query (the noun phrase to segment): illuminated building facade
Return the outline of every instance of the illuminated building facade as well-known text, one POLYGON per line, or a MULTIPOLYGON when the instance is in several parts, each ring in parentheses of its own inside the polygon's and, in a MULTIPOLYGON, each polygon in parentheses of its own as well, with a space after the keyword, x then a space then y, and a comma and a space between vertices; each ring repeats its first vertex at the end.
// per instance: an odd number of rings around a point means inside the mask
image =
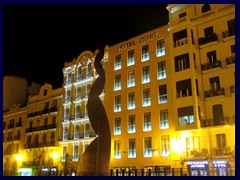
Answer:
POLYGON ((32 176, 40 174, 41 175, 52 175, 56 173, 61 166, 58 167, 58 131, 57 129, 60 123, 60 115, 62 103, 62 88, 53 90, 51 84, 45 84, 40 89, 38 95, 30 96, 29 95, 27 104, 21 106, 19 105, 14 105, 9 108, 9 111, 4 112, 3 117, 3 132, 4 136, 3 149, 3 170, 5 176, 11 175, 32 176))
POLYGON ((234 175, 235 169, 235 5, 225 4, 169 4, 167 8, 169 12, 169 24, 153 30, 112 46, 108 50, 109 59, 105 66, 107 76, 106 85, 105 105, 112 133, 112 140, 110 168, 113 174, 124 175, 135 174, 135 169, 142 169, 142 174, 172 174, 172 168, 184 168, 184 173, 191 175, 234 175))
POLYGON ((20 105, 12 105, 14 106, 10 106, 9 110, 4 113, 3 118, 3 170, 3 175, 6 176, 12 176, 17 175, 17 169, 21 167, 21 161, 23 160, 21 155, 23 152, 23 145, 22 143, 24 138, 24 134, 22 126, 23 126, 23 123, 26 119, 26 106, 21 107, 20 105))
MULTIPOLYGON (((66 62, 63 69, 64 81, 63 86, 64 88, 62 104, 63 102, 62 120, 61 122, 62 126, 60 131, 59 142, 59 146, 61 150, 61 158, 62 162, 68 165, 67 172, 63 173, 71 175, 76 175, 79 161, 83 153, 89 144, 95 139, 96 135, 92 128, 91 124, 89 120, 87 108, 88 95, 90 91, 91 86, 97 77, 93 63, 94 63, 95 54, 90 51, 86 51, 81 53, 78 58, 68 63, 66 62), (70 157, 67 160, 68 162, 66 163, 66 157, 70 157)), ((103 92, 100 97, 103 101, 104 94, 103 92)))
MULTIPOLYGON (((180 175, 203 176, 207 175, 216 176, 235 175, 235 5, 227 4, 169 4, 167 8, 169 12, 169 24, 149 31, 127 40, 106 48, 103 63, 106 75, 105 91, 100 95, 107 113, 111 131, 111 154, 109 171, 110 175, 180 175)), ((45 84, 41 89, 39 95, 30 97, 25 108, 15 104, 8 112, 4 112, 3 134, 4 132, 3 154, 4 175, 16 175, 19 168, 18 174, 27 174, 54 175, 57 170, 59 175, 77 175, 78 166, 81 156, 87 147, 96 137, 88 117, 87 106, 88 94, 93 83, 97 76, 93 65, 96 52, 85 51, 80 54, 78 58, 64 64, 63 72, 64 80, 62 88, 52 90, 51 85, 45 84), (33 167, 30 171, 27 167, 33 167)))

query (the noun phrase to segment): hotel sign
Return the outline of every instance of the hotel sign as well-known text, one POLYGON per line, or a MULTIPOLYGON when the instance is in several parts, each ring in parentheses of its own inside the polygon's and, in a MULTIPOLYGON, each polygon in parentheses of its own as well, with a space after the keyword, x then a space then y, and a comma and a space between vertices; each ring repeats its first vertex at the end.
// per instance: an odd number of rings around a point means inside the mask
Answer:
POLYGON ((118 51, 122 51, 129 47, 136 45, 137 43, 141 43, 145 42, 149 40, 151 40, 157 37, 157 32, 156 32, 140 37, 138 41, 130 41, 123 44, 119 46, 118 47, 118 51))

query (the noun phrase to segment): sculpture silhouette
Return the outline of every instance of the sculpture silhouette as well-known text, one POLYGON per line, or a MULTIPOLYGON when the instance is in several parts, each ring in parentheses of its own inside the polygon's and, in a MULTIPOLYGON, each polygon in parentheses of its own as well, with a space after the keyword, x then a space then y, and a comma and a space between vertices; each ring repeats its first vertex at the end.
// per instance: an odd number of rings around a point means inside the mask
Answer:
POLYGON ((93 128, 97 135, 97 136, 90 144, 86 149, 81 158, 78 169, 78 175, 83 176, 104 176, 108 175, 108 171, 110 158, 110 148, 111 144, 110 133, 110 129, 108 120, 106 112, 101 100, 99 97, 104 88, 105 82, 105 72, 101 63, 104 55, 103 47, 95 57, 94 66, 99 77, 95 81, 92 86, 89 93, 87 105, 89 119, 93 128))

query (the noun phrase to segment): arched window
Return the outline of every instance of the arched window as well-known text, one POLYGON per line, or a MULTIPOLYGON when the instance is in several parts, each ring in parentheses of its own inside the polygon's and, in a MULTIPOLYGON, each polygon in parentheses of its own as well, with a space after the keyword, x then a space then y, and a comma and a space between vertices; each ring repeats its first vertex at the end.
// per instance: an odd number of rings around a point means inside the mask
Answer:
POLYGON ((91 75, 92 71, 92 63, 89 63, 88 65, 87 72, 89 76, 91 75))
POLYGON ((202 13, 203 13, 207 12, 211 10, 211 8, 209 4, 206 4, 202 6, 202 13))

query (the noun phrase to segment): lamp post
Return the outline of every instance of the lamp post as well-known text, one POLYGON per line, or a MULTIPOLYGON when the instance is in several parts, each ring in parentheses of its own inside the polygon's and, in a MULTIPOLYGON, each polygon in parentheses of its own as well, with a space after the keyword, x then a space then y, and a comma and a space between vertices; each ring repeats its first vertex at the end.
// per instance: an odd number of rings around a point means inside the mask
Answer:
MULTIPOLYGON (((53 154, 52 152, 50 156, 52 157, 53 163, 52 165, 54 165, 52 166, 56 168, 56 162, 58 158, 58 153, 57 152, 53 152, 53 154)), ((58 172, 57 173, 57 168, 56 171, 56 176, 58 172)), ((51 166, 50 169, 51 171, 51 166)), ((54 171, 53 174, 54 176, 54 171)), ((54 170, 55 172, 55 169, 54 170)))
POLYGON ((67 176, 68 174, 68 167, 69 161, 68 163, 69 159, 69 155, 70 156, 67 152, 65 155, 65 165, 64 172, 64 176, 67 176))
POLYGON ((16 154, 15 159, 17 162, 17 167, 18 169, 18 164, 19 162, 21 167, 22 164, 21 164, 23 160, 23 155, 19 154, 16 154))

